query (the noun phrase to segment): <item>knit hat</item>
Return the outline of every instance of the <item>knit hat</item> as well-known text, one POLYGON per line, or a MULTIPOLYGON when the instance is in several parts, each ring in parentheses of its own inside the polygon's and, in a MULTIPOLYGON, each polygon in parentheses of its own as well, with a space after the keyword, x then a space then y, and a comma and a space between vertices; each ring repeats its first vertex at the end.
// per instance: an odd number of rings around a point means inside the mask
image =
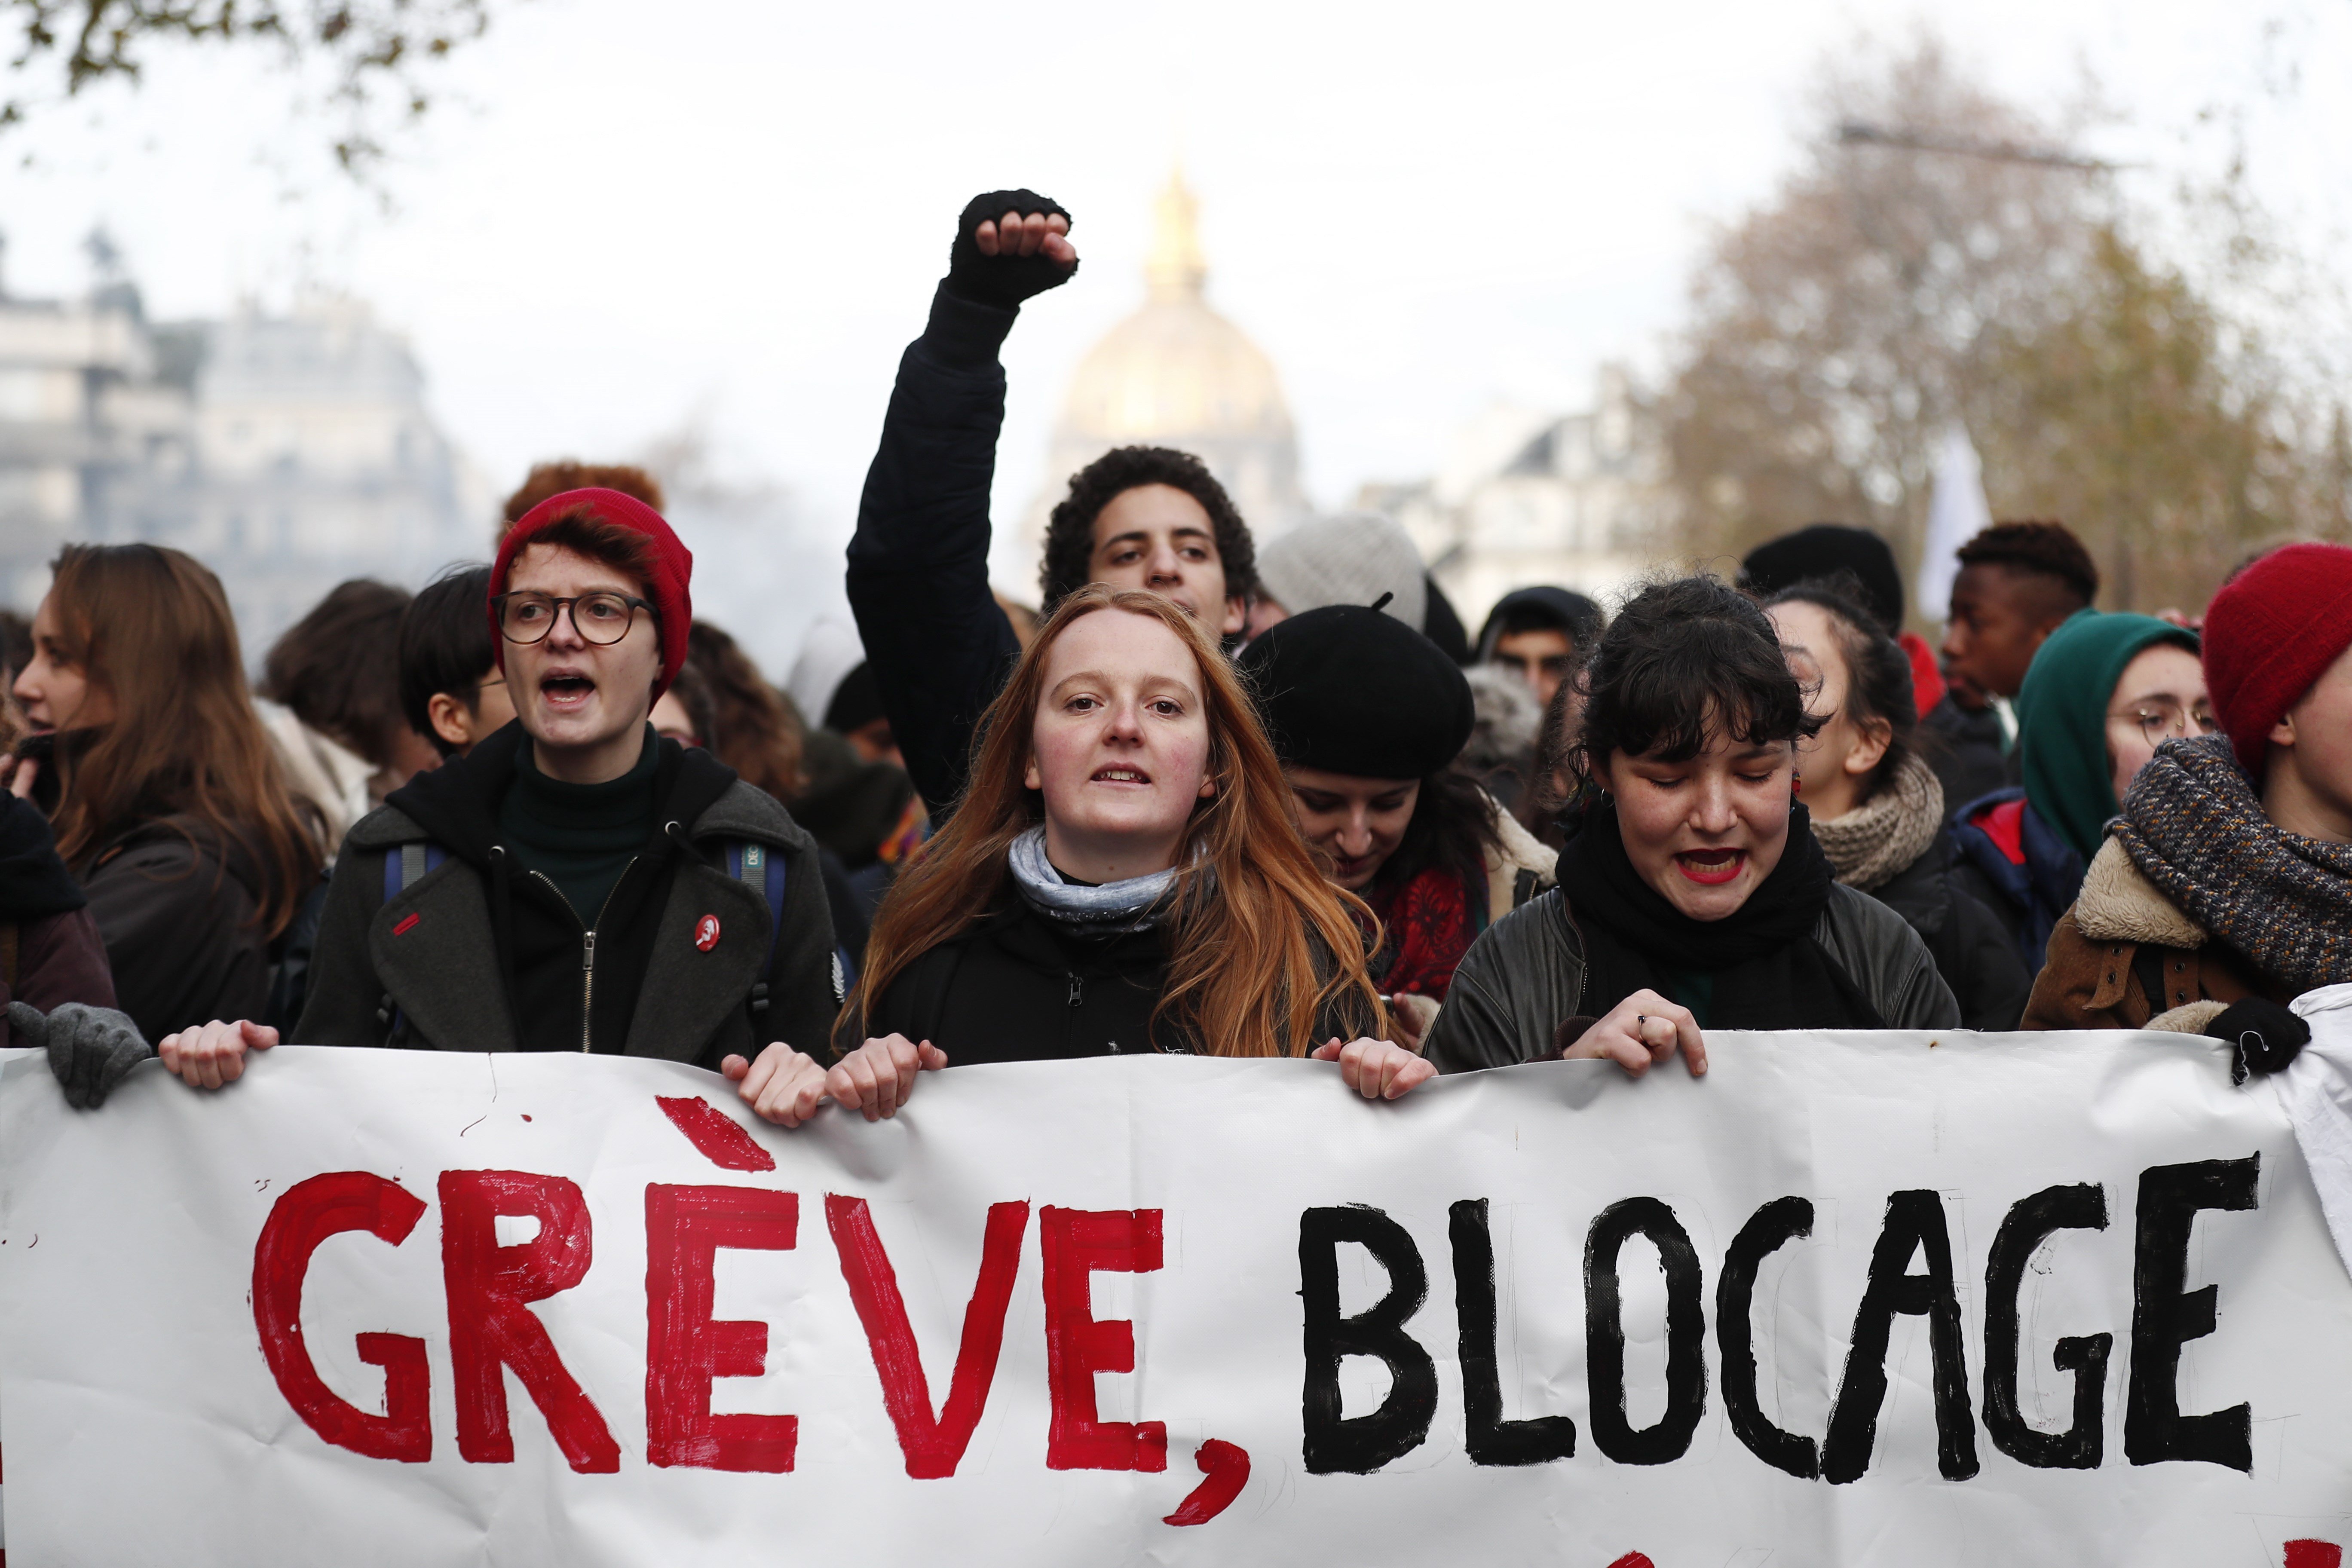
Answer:
POLYGON ((2258 785, 2263 775, 2273 728, 2352 642, 2352 547, 2301 542, 2274 551, 2249 565, 2218 593, 2209 606, 2204 627, 2204 668, 2217 717, 2242 765, 2258 785))
POLYGON ((1763 543, 1749 552, 1742 563, 1742 585, 1764 596, 1805 581, 1829 579, 1843 572, 1851 573, 1862 585, 1864 604, 1879 618, 1890 637, 1901 629, 1905 603, 1902 578, 1890 545, 1880 536, 1866 530, 1835 523, 1816 523, 1763 543))
POLYGON ((1332 605, 1291 616, 1244 647, 1236 663, 1252 687, 1275 749, 1286 764, 1360 777, 1412 781, 1438 773, 1454 760, 1470 736, 1475 716, 1471 689, 1460 668, 1423 634, 1374 606, 1332 605))
MULTIPOLYGON (((562 492, 534 506, 505 533, 490 574, 489 593, 492 599, 504 593, 514 558, 537 532, 559 520, 583 516, 645 536, 650 545, 646 587, 656 612, 664 663, 653 693, 657 699, 686 661, 692 615, 689 589, 693 556, 657 510, 617 490, 591 488, 562 492)), ((499 634, 495 605, 487 605, 499 668, 503 673, 506 641, 499 634)))
POLYGON ((1364 605, 1390 595, 1386 613, 1417 631, 1423 627, 1427 608, 1423 564, 1412 540, 1396 521, 1374 512, 1351 512, 1302 523, 1257 546, 1256 570, 1264 591, 1293 616, 1333 605, 1364 605))
POLYGON ((2169 641, 2195 653, 2200 643, 2196 633, 2148 616, 2082 610, 2051 634, 2034 656, 2016 702, 2024 786, 2031 806, 2088 862, 2099 848, 2106 822, 2119 813, 2105 736, 2106 712, 2116 686, 2132 659, 2151 646, 2169 641))

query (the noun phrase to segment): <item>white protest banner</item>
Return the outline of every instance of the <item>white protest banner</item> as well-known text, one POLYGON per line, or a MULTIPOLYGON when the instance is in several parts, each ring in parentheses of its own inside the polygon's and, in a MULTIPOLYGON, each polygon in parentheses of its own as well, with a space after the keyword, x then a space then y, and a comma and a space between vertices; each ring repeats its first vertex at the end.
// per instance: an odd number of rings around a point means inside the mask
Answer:
POLYGON ((958 1069, 924 1078, 908 1110, 878 1125, 830 1110, 794 1132, 751 1121, 719 1079, 677 1066, 605 1058, 277 1049, 227 1091, 202 1095, 142 1067, 100 1112, 71 1112, 33 1054, 0 1061, 0 1441, 14 1568, 65 1564, 2177 1564, 2334 1568, 2352 1536, 2352 1292, 2276 1093, 2231 1086, 2220 1044, 2172 1036, 1719 1035, 1707 1079, 1559 1062, 1436 1082, 1391 1105, 1353 1098, 1327 1064, 1144 1058, 958 1069))

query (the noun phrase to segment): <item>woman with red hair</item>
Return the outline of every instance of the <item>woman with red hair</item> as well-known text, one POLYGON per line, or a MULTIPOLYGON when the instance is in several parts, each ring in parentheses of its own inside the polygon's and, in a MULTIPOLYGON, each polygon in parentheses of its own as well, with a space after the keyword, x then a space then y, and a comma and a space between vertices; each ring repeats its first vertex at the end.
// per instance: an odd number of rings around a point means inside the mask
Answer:
POLYGON ((1366 972, 1357 900, 1328 884, 1292 825, 1280 766, 1231 667, 1193 620, 1161 595, 1094 585, 1064 600, 983 719, 966 793, 948 825, 898 882, 878 912, 864 972, 835 1033, 839 1060, 829 1068, 782 1044, 724 1065, 746 1100, 769 1120, 797 1126, 827 1097, 878 1119, 906 1101, 919 1071, 963 1063, 1160 1052, 1238 1057, 1306 1057, 1338 1062, 1351 1089, 1392 1099, 1434 1074, 1418 1057, 1381 1038, 1386 1018, 1366 972))

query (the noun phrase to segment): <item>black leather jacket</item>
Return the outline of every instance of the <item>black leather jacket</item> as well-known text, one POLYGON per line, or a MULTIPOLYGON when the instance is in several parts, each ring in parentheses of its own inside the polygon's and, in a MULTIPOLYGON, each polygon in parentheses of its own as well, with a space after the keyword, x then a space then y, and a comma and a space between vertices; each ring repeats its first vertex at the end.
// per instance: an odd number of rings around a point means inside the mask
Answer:
MULTIPOLYGON (((1462 961, 1423 1054, 1443 1072, 1453 1073, 1538 1059, 1552 1054, 1557 1027, 1570 1017, 1593 1012, 1584 994, 1585 965, 1581 942, 1562 893, 1555 888, 1504 917, 1479 937, 1462 961)), ((1837 885, 1812 934, 1892 1028, 1918 1029, 1959 1027, 1960 1009, 1917 934, 1898 915, 1865 894, 1837 885)))

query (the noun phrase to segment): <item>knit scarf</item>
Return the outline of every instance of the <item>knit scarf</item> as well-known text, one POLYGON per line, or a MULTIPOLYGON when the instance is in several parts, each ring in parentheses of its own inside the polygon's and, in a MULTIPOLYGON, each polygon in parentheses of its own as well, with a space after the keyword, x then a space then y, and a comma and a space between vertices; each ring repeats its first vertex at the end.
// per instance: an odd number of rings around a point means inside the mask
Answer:
POLYGON ((2254 963, 2264 975, 2298 990, 2352 981, 2352 847, 2284 832, 2269 822, 2225 735, 2165 742, 2129 787, 2122 817, 2109 827, 2140 871, 2191 919, 2254 963))
POLYGON ((1588 967, 1583 1013, 1601 1017, 1634 991, 1649 988, 1691 1007, 1703 1026, 1751 1029, 1885 1027, 1876 1009, 1811 935, 1834 886, 1831 863, 1811 834, 1805 808, 1794 805, 1781 858, 1740 909, 1717 921, 1697 921, 1683 913, 1640 876, 1625 852, 1613 801, 1597 806, 1559 858, 1559 882, 1583 941, 1588 967))
POLYGON ((1945 802, 1941 784, 1928 764, 1915 752, 1868 803, 1832 820, 1812 819, 1812 833, 1834 868, 1836 880, 1868 893, 1912 865, 1933 843, 1941 830, 1945 802))
POLYGON ((1177 877, 1174 868, 1094 887, 1068 881, 1051 865, 1045 847, 1045 830, 1042 825, 1027 830, 1012 843, 1008 864, 1020 896, 1043 917, 1075 934, 1098 937, 1144 931, 1156 924, 1163 912, 1162 905, 1177 877))

